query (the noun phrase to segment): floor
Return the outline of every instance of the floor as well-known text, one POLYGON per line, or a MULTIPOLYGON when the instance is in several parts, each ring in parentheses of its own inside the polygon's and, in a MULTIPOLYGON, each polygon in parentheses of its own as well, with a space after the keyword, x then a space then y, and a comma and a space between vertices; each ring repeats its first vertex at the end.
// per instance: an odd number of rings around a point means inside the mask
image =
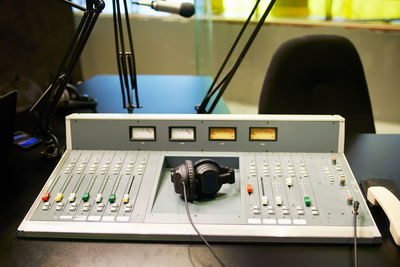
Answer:
MULTIPOLYGON (((256 105, 252 105, 244 104, 232 101, 229 101, 225 100, 226 103, 228 107, 232 114, 257 114, 258 112, 258 108, 256 105)), ((397 123, 388 121, 384 121, 377 120, 375 123, 376 132, 379 134, 400 134, 400 123, 397 123)))

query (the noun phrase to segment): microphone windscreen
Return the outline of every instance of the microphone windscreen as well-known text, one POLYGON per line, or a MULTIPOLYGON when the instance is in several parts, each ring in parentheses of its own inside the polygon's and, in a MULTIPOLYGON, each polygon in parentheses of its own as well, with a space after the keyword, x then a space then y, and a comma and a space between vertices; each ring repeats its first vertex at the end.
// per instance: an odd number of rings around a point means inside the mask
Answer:
POLYGON ((190 17, 194 14, 195 11, 194 6, 193 4, 184 2, 183 4, 182 2, 179 13, 181 16, 189 18, 190 17))

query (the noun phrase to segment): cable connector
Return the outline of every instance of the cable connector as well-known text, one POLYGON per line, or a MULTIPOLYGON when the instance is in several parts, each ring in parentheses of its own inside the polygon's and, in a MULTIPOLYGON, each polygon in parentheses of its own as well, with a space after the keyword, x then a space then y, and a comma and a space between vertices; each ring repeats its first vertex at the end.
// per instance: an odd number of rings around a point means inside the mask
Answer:
POLYGON ((353 212, 352 213, 356 215, 358 215, 358 211, 360 203, 358 202, 360 201, 355 201, 353 205, 353 212))

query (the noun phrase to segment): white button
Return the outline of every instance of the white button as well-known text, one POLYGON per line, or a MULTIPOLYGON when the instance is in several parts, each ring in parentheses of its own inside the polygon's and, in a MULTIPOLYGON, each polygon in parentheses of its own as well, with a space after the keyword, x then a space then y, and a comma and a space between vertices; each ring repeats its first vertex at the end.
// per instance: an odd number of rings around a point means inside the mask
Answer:
POLYGON ((116 207, 112 207, 111 210, 111 212, 116 212, 118 208, 116 207))
POLYGON ((68 209, 71 211, 75 211, 76 209, 77 208, 72 206, 68 209))
POLYGON ((260 209, 253 209, 253 213, 256 214, 260 214, 260 209))
POLYGON ((262 204, 263 206, 267 206, 268 202, 267 196, 262 196, 262 204))
POLYGON ((319 215, 319 214, 318 210, 313 210, 312 213, 314 215, 319 215))
POLYGON ((97 211, 99 212, 103 211, 103 207, 97 207, 97 211))
POLYGON ((42 210, 48 210, 49 208, 49 206, 44 205, 42 208, 42 210))
POLYGON ((125 212, 131 212, 131 208, 125 208, 125 212))
POLYGON ((79 205, 76 203, 72 203, 71 206, 73 207, 77 207, 79 205))
POLYGON ((277 196, 276 199, 276 203, 279 207, 280 206, 283 204, 282 198, 279 196, 277 196))
POLYGON ((268 213, 272 215, 273 214, 276 212, 272 209, 270 209, 269 208, 268 213))
POLYGON ((76 193, 71 193, 69 197, 69 201, 71 202, 74 202, 76 198, 76 193))
POLYGON ((85 211, 89 211, 90 207, 85 207, 81 210, 85 211))
POLYGON ((96 195, 96 199, 95 199, 97 203, 101 202, 102 198, 102 195, 103 194, 99 193, 96 195))

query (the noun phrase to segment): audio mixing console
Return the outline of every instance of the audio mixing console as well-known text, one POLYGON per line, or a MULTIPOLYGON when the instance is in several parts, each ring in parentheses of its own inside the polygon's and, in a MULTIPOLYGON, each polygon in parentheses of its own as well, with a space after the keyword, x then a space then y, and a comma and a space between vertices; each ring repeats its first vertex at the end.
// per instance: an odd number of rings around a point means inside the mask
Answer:
POLYGON ((251 242, 312 242, 349 243, 353 241, 353 203, 358 200, 360 204, 357 226, 359 242, 368 243, 381 243, 381 237, 344 155, 344 119, 339 116, 239 115, 181 115, 75 114, 66 117, 67 149, 18 229, 18 235, 29 237, 45 237, 156 240, 175 240, 198 241, 198 237, 188 221, 183 198, 174 192, 174 186, 171 182, 171 170, 186 160, 212 159, 220 164, 234 169, 235 183, 223 184, 221 190, 212 198, 194 199, 189 205, 193 220, 202 234, 210 241, 251 242))

